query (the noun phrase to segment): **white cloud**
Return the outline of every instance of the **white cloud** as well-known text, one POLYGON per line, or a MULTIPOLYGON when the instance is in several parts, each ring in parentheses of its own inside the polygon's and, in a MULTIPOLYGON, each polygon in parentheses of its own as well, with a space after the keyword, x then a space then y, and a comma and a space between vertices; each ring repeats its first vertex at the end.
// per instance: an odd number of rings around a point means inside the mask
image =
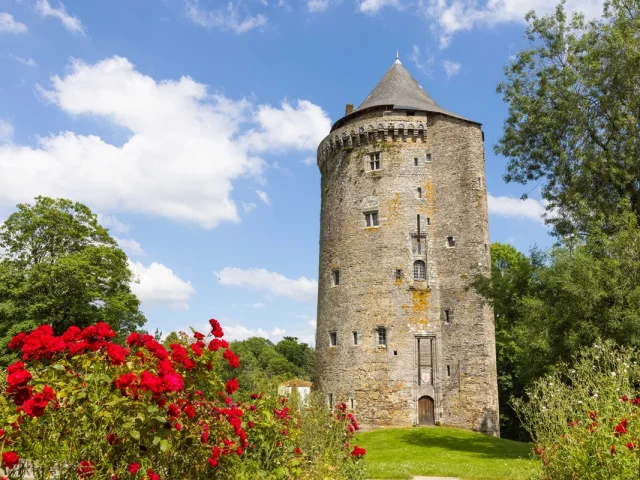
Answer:
POLYGON ((286 297, 301 301, 312 301, 316 299, 318 285, 316 280, 312 280, 303 276, 297 279, 290 279, 279 273, 269 271, 265 269, 259 269, 255 268, 247 269, 242 269, 234 267, 225 267, 220 271, 214 273, 222 285, 237 286, 257 290, 264 291, 274 296, 286 297))
POLYGON ((237 304, 233 304, 234 307, 250 308, 254 309, 258 309, 265 308, 266 306, 267 305, 261 302, 255 302, 257 303, 247 304, 240 304, 242 305, 237 304))
POLYGON ((13 140, 14 128, 12 124, 8 121, 0 119, 0 143, 6 142, 10 142, 13 140))
POLYGON ((247 339, 253 337, 261 337, 273 340, 279 340, 286 332, 286 330, 276 327, 270 332, 266 331, 261 328, 255 329, 251 329, 237 323, 232 325, 223 323, 221 324, 224 334, 224 338, 229 341, 237 340, 238 341, 247 339))
POLYGON ((99 117, 130 133, 128 140, 121 147, 108 143, 96 135, 82 135, 67 131, 40 138, 37 146, 0 145, 0 205, 14 205, 38 195, 69 198, 90 204, 101 212, 112 213, 123 211, 153 215, 196 224, 209 229, 223 222, 239 222, 236 203, 230 197, 234 181, 247 176, 260 177, 265 162, 249 150, 247 137, 264 139, 260 151, 268 148, 315 149, 329 121, 320 108, 304 100, 298 103, 302 110, 265 106, 255 106, 245 99, 234 101, 221 95, 209 94, 206 86, 186 77, 175 80, 158 81, 142 74, 125 58, 114 56, 92 65, 77 60, 73 61, 66 76, 53 76, 50 90, 40 89, 42 96, 70 115, 99 117), (293 140, 281 139, 270 141, 264 118, 265 110, 282 121, 293 140), (323 117, 320 132, 312 132, 318 125, 305 125, 307 111, 323 117))
POLYGON ((308 0, 307 4, 308 10, 308 11, 312 13, 323 12, 327 10, 329 6, 329 0, 308 0))
POLYGON ((98 214, 98 223, 105 228, 109 229, 111 232, 124 233, 128 233, 130 228, 129 226, 121 222, 113 215, 108 215, 98 214))
POLYGON ((63 4, 60 1, 57 8, 53 8, 50 4, 48 0, 38 0, 35 6, 36 11, 42 16, 45 17, 51 16, 60 20, 65 28, 72 33, 79 33, 84 35, 85 31, 79 18, 76 17, 67 13, 63 4))
POLYGON ((131 284, 132 291, 136 294, 143 304, 143 307, 148 306, 150 307, 161 306, 188 311, 189 307, 188 303, 191 296, 195 294, 195 290, 189 281, 185 281, 180 278, 169 268, 164 265, 153 262, 146 268, 141 262, 131 262, 130 260, 129 265, 136 278, 140 282, 131 284))
POLYGON ((113 237, 121 248, 125 251, 131 255, 136 256, 144 256, 145 253, 140 243, 133 239, 122 239, 114 236, 113 237))
POLYGON ((249 213, 254 210, 257 206, 257 204, 253 202, 245 203, 247 202, 242 202, 243 210, 244 208, 245 213, 249 213))
POLYGON ((299 161, 305 165, 310 166, 316 164, 316 158, 314 157, 307 157, 304 159, 299 161))
POLYGON ((13 16, 9 13, 5 12, 0 12, 0 33, 8 33, 17 34, 26 33, 28 30, 26 25, 22 23, 16 21, 13 16))
POLYGON ((391 6, 397 8, 401 8, 401 4, 399 0, 362 0, 359 5, 359 11, 366 13, 377 13, 381 9, 386 6, 391 6))
POLYGON ((264 105, 258 108, 255 118, 261 129, 257 131, 248 132, 247 140, 255 152, 262 152, 269 150, 284 151, 294 149, 301 150, 316 149, 318 145, 330 131, 331 121, 322 108, 306 100, 298 100, 295 108, 287 101, 283 101, 280 108, 264 105))
POLYGON ((424 60, 422 60, 421 50, 417 45, 413 44, 412 47, 412 52, 409 59, 416 67, 426 75, 430 75, 430 72, 427 67, 432 67, 435 61, 435 57, 428 48, 424 60))
POLYGON ((490 214, 510 218, 521 218, 545 224, 542 216, 545 212, 545 208, 541 202, 531 198, 524 200, 512 197, 503 196, 495 197, 488 193, 488 210, 490 214))
POLYGON ((25 58, 18 56, 11 55, 11 59, 12 58, 20 63, 24 64, 24 65, 33 67, 37 66, 37 64, 33 58, 29 57, 30 58, 25 58))
POLYGON ((184 0, 185 10, 186 16, 192 21, 198 25, 208 28, 219 28, 225 30, 231 30, 238 34, 246 33, 251 30, 266 25, 267 19, 264 15, 260 14, 253 16, 251 14, 241 19, 238 11, 238 7, 231 2, 227 3, 227 8, 210 11, 202 9, 200 5, 200 0, 184 0))
MULTIPOLYGON (((524 18, 527 12, 533 9, 539 15, 547 14, 553 12, 558 4, 558 0, 425 0, 426 6, 425 13, 429 19, 435 20, 435 30, 440 38, 440 45, 443 49, 449 45, 452 36, 459 32, 471 30, 479 26, 491 27, 497 24, 511 22, 524 22, 524 18)), ((587 18, 595 18, 601 15, 604 0, 568 0, 566 6, 569 12, 582 11, 587 18)))
POLYGON ((270 205, 271 201, 267 193, 261 190, 256 190, 256 193, 262 202, 263 202, 267 205, 270 205))
POLYGON ((459 63, 454 62, 446 60, 443 60, 443 68, 444 68, 448 78, 451 78, 459 73, 461 69, 461 64, 459 63))

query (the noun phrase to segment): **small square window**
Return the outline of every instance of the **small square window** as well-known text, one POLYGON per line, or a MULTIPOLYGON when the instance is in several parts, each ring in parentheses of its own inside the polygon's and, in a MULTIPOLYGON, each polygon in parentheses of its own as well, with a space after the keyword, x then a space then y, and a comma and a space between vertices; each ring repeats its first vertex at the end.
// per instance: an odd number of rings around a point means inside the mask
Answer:
POLYGON ((448 236, 447 239, 447 245, 450 249, 451 248, 455 247, 455 238, 452 236, 448 236))
POLYGON ((416 158, 414 158, 414 166, 418 166, 419 162, 419 160, 416 156, 416 158))
POLYGON ((369 158, 370 170, 373 171, 381 169, 380 152, 377 152, 369 154, 369 158))
POLYGON ((377 330, 377 345, 382 346, 386 346, 387 344, 387 335, 386 328, 380 326, 377 330))
POLYGON ((396 269, 395 272, 395 278, 398 279, 402 279, 403 275, 403 270, 401 269, 396 269))
POLYGON ((377 210, 372 212, 368 212, 364 214, 365 216, 366 226, 369 227, 377 226, 379 225, 378 220, 378 214, 377 210))
POLYGON ((340 270, 338 269, 336 269, 332 271, 332 286, 339 286, 341 278, 340 277, 340 270))
POLYGON ((417 198, 420 199, 422 198, 422 189, 423 188, 419 187, 417 189, 417 198))
POLYGON ((427 153, 426 156, 426 162, 431 162, 432 160, 432 155, 431 153, 427 153))
POLYGON ((337 344, 337 332, 334 331, 329 333, 330 339, 330 346, 336 346, 337 344))
POLYGON ((353 345, 358 345, 358 333, 357 331, 353 331, 353 345))

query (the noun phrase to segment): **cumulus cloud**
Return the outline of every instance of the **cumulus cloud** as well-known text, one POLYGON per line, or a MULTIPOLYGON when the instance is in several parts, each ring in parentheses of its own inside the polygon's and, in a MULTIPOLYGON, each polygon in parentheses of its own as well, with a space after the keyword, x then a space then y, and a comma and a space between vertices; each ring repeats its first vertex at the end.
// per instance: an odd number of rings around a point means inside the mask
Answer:
POLYGON ((9 13, 5 12, 0 12, 0 33, 8 33, 17 34, 26 33, 28 30, 26 25, 22 23, 15 20, 13 16, 9 13))
POLYGON ((459 73, 461 69, 461 64, 459 63, 454 62, 446 60, 443 60, 443 67, 446 73, 448 78, 451 78, 459 73))
POLYGON ((286 332, 286 330, 277 327, 269 332, 261 328, 253 329, 248 328, 245 326, 237 323, 231 324, 222 323, 221 325, 225 335, 225 339, 231 341, 239 341, 254 337, 261 337, 273 340, 278 340, 282 338, 286 332))
POLYGON ((125 239, 119 238, 114 236, 114 238, 118 244, 124 251, 133 256, 144 256, 145 253, 140 243, 133 239, 125 239))
POLYGON ((399 0, 362 0, 359 5, 359 10, 364 13, 376 13, 381 9, 386 6, 391 6, 396 8, 400 8, 401 4, 399 0))
POLYGON ((85 31, 79 18, 76 17, 67 13, 64 6, 60 1, 57 8, 51 6, 48 0, 37 0, 35 7, 36 10, 41 16, 46 17, 51 16, 58 19, 63 24, 64 28, 73 33, 78 33, 84 35, 85 31))
POLYGON ((308 11, 312 13, 323 12, 327 10, 329 6, 329 0, 308 0, 307 4, 308 10, 308 11))
POLYGON ((294 149, 301 150, 307 150, 316 149, 318 145, 329 132, 331 127, 331 121, 322 108, 306 100, 298 100, 297 105, 293 106, 287 101, 283 101, 280 108, 264 105, 259 107, 255 116, 260 129, 248 132, 247 139, 252 149, 256 152, 263 152, 268 150, 283 151, 294 149))
POLYGON ((270 205, 271 201, 267 193, 261 190, 256 190, 256 194, 257 194, 261 201, 267 205, 270 205))
POLYGON ((228 286, 236 286, 265 292, 271 295, 275 296, 291 298, 300 301, 314 301, 317 295, 317 291, 318 285, 316 280, 312 280, 303 276, 296 279, 290 279, 279 273, 257 268, 244 269, 233 267, 225 267, 221 271, 213 273, 218 277, 220 284, 228 286))
POLYGON ((141 262, 131 262, 130 260, 129 265, 137 281, 131 285, 132 291, 136 294, 143 304, 143 307, 151 307, 162 306, 187 311, 189 308, 189 299, 195 294, 195 290, 189 281, 185 281, 180 278, 169 268, 162 264, 153 261, 147 268, 141 262))
POLYGON ((408 59, 415 65, 418 70, 427 75, 431 75, 428 67, 432 67, 435 61, 435 56, 427 49, 426 53, 423 55, 420 48, 414 44, 412 46, 412 51, 408 59))
MULTIPOLYGON (((491 27, 497 24, 511 22, 524 22, 525 13, 533 9, 540 15, 553 12, 558 4, 557 0, 425 0, 426 7, 425 12, 428 19, 435 21, 435 29, 440 39, 440 45, 443 49, 448 46, 453 35, 459 32, 468 31, 480 26, 491 27)), ((601 15, 604 0, 568 0, 566 6, 569 12, 582 11, 587 18, 595 18, 601 15)), ((382 2, 385 0, 370 0, 374 2, 382 2)))
POLYGON ((267 19, 263 14, 253 15, 248 15, 242 18, 238 10, 238 6, 231 2, 227 3, 227 9, 206 10, 201 7, 200 0, 184 0, 185 10, 186 16, 196 24, 208 28, 217 28, 225 30, 231 30, 237 34, 245 33, 251 30, 266 25, 267 19))
POLYGON ((237 206, 230 196, 234 181, 249 176, 260 177, 266 163, 251 150, 247 137, 263 139, 258 150, 265 151, 269 148, 303 150, 311 147, 313 139, 321 138, 330 120, 320 108, 306 101, 298 102, 298 108, 279 109, 268 106, 255 106, 247 100, 234 100, 207 92, 207 87, 188 77, 172 80, 157 81, 141 73, 125 58, 114 56, 92 65, 77 60, 73 61, 66 76, 52 76, 50 89, 40 88, 41 96, 70 115, 99 117, 131 134, 123 145, 109 144, 97 135, 82 135, 68 131, 39 138, 37 146, 0 144, 0 205, 14 205, 38 195, 71 198, 90 204, 100 211, 110 213, 125 211, 152 215, 195 224, 208 229, 216 227, 220 222, 239 222, 237 206), (273 132, 264 116, 266 110, 283 123, 290 136, 272 141, 266 138, 273 132), (309 111, 322 119, 311 126, 302 121, 309 119, 309 111), (319 124, 323 132, 312 132, 319 124))
POLYGON ((98 214, 98 223, 105 228, 106 228, 113 232, 124 233, 128 233, 130 228, 129 226, 121 222, 113 215, 108 215, 98 214))
POLYGON ((530 198, 523 200, 516 198, 504 196, 500 196, 496 197, 488 193, 488 210, 490 214, 510 218, 520 218, 533 221, 544 224, 542 216, 545 212, 545 208, 540 201, 530 198))
POLYGON ((5 142, 11 142, 13 138, 14 128, 12 124, 8 121, 0 119, 0 143, 5 142))

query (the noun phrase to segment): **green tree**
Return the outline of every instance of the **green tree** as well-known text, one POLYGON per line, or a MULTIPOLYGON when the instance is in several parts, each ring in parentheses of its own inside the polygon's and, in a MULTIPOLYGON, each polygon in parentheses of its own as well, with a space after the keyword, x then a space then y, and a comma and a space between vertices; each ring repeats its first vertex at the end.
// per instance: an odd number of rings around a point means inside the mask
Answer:
POLYGON ((287 360, 298 368, 297 376, 302 379, 309 380, 312 378, 315 355, 314 354, 314 350, 305 343, 298 343, 298 337, 290 337, 286 336, 275 347, 276 351, 283 355, 287 360))
POLYGON ((495 152, 510 158, 504 180, 524 183, 540 181, 543 197, 555 214, 547 219, 558 235, 582 233, 594 227, 611 231, 610 219, 620 212, 620 206, 640 216, 640 79, 640 0, 609 0, 605 4, 603 19, 586 22, 582 15, 566 16, 563 1, 553 14, 541 18, 530 12, 526 17, 528 24, 527 35, 533 47, 519 53, 505 69, 506 79, 497 89, 510 107, 502 138, 495 147, 495 152))
POLYGON ((126 255, 104 228, 98 224, 97 217, 85 205, 68 200, 37 197, 34 204, 19 204, 16 212, 11 215, 0 228, 0 327, 0 363, 12 359, 7 350, 7 344, 11 337, 21 331, 29 331, 41 324, 50 324, 58 335, 72 325, 84 326, 103 321, 111 325, 122 336, 142 326, 146 320, 139 309, 140 302, 129 287, 133 279, 126 255))

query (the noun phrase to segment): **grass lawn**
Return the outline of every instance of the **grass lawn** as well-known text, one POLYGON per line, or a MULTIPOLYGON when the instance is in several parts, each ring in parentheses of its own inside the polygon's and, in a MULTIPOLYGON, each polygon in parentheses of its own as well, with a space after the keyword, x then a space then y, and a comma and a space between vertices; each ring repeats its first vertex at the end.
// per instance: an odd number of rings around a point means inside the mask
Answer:
POLYGON ((408 428, 385 429, 369 432, 362 432, 357 435, 356 444, 366 449, 367 477, 373 479, 408 479, 415 475, 447 476, 478 480, 501 479, 526 479, 536 463, 530 456, 531 448, 530 444, 495 438, 478 433, 453 428, 439 427, 416 427, 408 428))

